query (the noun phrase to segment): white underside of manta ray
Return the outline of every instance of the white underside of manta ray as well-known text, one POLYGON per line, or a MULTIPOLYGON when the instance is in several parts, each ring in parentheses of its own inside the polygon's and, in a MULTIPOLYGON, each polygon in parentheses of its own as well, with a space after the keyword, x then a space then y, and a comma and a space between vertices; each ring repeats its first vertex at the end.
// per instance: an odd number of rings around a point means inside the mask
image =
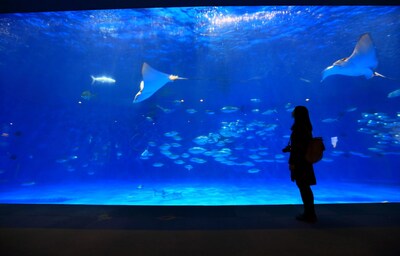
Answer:
POLYGON ((142 70, 142 76, 143 80, 141 81, 139 91, 134 98, 133 103, 137 103, 145 100, 152 96, 156 92, 169 82, 177 80, 185 80, 188 78, 183 78, 176 75, 171 75, 163 73, 151 67, 147 63, 143 63, 142 70))
POLYGON ((350 57, 340 59, 335 62, 330 66, 323 70, 322 74, 322 78, 321 82, 329 76, 334 75, 357 76, 363 76, 368 79, 369 79, 375 76, 386 77, 374 71, 377 67, 378 63, 375 47, 371 37, 369 33, 364 33, 366 34, 361 35, 350 57))

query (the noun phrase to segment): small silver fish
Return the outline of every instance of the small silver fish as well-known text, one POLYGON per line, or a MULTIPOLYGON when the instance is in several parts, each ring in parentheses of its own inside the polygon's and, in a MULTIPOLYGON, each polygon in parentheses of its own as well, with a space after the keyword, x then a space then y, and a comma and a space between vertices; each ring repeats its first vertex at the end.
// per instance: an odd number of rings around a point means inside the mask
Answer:
POLYGON ((400 95, 400 89, 398 89, 396 90, 391 92, 386 96, 389 98, 399 97, 400 95))
POLYGON ((186 109, 186 112, 190 114, 193 114, 197 112, 195 109, 191 108, 192 109, 186 109))
POLYGON ((108 84, 112 84, 116 83, 116 80, 112 78, 104 76, 98 77, 91 76, 92 80, 92 84, 96 83, 95 82, 99 83, 108 84))
POLYGON ((323 119, 322 122, 327 123, 331 123, 336 122, 339 120, 336 118, 325 118, 327 119, 323 119))
POLYGON ((226 113, 231 113, 235 112, 239 110, 239 108, 234 106, 223 106, 225 107, 221 108, 221 112, 226 113))

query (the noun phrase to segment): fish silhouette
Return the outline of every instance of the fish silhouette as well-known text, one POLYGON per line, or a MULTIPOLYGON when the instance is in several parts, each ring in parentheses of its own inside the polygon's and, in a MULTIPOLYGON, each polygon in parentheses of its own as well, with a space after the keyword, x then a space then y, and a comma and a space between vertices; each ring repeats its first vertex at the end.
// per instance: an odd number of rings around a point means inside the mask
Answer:
POLYGON ((157 91, 167 84, 169 82, 177 80, 185 80, 188 78, 183 78, 176 75, 171 75, 163 73, 153 68, 147 63, 143 63, 142 70, 142 75, 143 79, 140 84, 139 92, 135 96, 133 102, 135 103, 143 101, 150 97, 157 91))
POLYGON ((375 46, 369 33, 364 33, 366 34, 361 35, 355 47, 351 56, 338 60, 330 66, 323 70, 322 74, 322 78, 321 82, 329 76, 334 75, 357 76, 363 76, 368 79, 369 79, 375 76, 384 77, 384 76, 376 72, 375 69, 377 68, 378 62, 376 54, 375 46))

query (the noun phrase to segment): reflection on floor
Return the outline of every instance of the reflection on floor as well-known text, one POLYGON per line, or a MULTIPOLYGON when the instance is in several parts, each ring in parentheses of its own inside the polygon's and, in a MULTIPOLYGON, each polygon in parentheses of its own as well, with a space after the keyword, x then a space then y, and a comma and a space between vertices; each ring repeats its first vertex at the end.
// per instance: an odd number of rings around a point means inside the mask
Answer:
MULTIPOLYGON (((0 194, 0 203, 27 204, 73 204, 96 205, 216 205, 271 205, 302 204, 296 185, 286 180, 275 180, 262 183, 247 182, 237 183, 161 183, 114 181, 106 181, 94 183, 77 183, 50 185, 34 184, 16 187, 4 188, 0 194)), ((374 183, 370 184, 362 184, 341 182, 328 184, 323 183, 313 187, 316 204, 351 203, 365 203, 400 202, 400 187, 395 185, 374 183)))

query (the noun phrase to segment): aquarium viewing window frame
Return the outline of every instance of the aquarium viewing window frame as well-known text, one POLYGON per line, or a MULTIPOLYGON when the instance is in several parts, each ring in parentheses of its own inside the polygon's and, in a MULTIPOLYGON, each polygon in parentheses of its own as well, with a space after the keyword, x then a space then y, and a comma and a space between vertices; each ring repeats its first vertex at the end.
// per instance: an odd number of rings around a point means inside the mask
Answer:
POLYGON ((314 0, 310 0, 299 2, 285 0, 278 3, 270 0, 254 0, 249 3, 244 3, 240 1, 227 0, 219 1, 217 3, 210 1, 190 1, 189 3, 179 0, 166 1, 151 0, 144 2, 132 2, 104 0, 99 2, 91 0, 83 2, 75 0, 72 1, 62 0, 56 3, 51 0, 41 0, 37 2, 32 0, 0 0, 2 4, 0 6, 0 14, 7 13, 18 13, 41 12, 58 12, 96 10, 110 10, 144 8, 158 8, 162 7, 166 8, 187 7, 196 7, 219 6, 223 7, 234 6, 293 6, 302 6, 313 5, 330 6, 328 5, 337 6, 354 4, 357 5, 373 5, 390 6, 391 4, 385 0, 382 2, 361 0, 363 1, 352 1, 352 3, 340 0, 338 1, 327 1, 322 4, 314 0))

